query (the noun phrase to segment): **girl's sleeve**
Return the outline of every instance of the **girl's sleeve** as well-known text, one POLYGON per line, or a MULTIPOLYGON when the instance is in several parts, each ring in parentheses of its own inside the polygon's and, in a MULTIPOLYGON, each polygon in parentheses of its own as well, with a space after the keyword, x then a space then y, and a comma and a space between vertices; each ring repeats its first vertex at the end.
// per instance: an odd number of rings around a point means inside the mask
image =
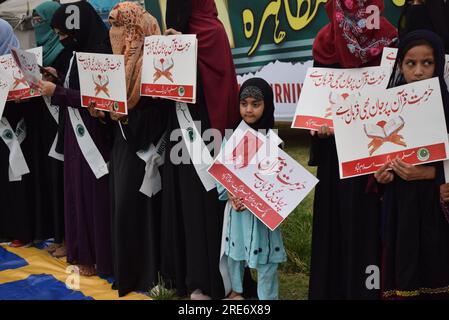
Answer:
POLYGON ((225 201, 229 200, 228 193, 226 189, 220 183, 216 182, 217 190, 219 196, 219 200, 224 201, 225 201))

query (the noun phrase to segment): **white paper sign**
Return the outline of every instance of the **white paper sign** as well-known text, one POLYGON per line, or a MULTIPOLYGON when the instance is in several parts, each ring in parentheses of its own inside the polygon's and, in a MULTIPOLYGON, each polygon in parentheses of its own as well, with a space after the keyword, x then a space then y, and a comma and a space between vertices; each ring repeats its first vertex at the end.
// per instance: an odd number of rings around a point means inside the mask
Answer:
POLYGON ((6 101, 7 99, 10 86, 10 81, 9 77, 4 74, 4 73, 0 71, 0 120, 2 117, 5 106, 6 101))
POLYGON ((91 102, 95 102, 98 110, 108 111, 113 110, 121 114, 127 114, 127 97, 124 59, 124 55, 101 54, 83 53, 77 52, 76 54, 80 86, 82 106, 88 107, 91 102))
POLYGON ((332 106, 339 103, 339 99, 344 95, 348 95, 365 90, 368 91, 375 89, 384 89, 387 87, 391 70, 385 67, 367 67, 369 68, 353 69, 310 68, 307 73, 297 107, 292 127, 293 128, 307 129, 316 131, 324 125, 333 128, 332 117, 332 106))
MULTIPOLYGON (((24 75, 17 65, 12 55, 9 54, 7 55, 0 56, 0 71, 6 74, 10 79, 11 85, 7 100, 9 101, 12 100, 25 99, 40 96, 39 91, 35 89, 31 88, 24 75)), ((25 52, 35 54, 37 63, 41 65, 42 63, 42 46, 37 48, 30 49, 25 52)))
POLYGON ((209 173, 232 194, 243 199, 244 205, 264 223, 271 230, 276 229, 282 222, 299 204, 314 187, 318 181, 315 177, 282 150, 278 148, 279 139, 274 132, 270 131, 269 138, 249 128, 248 130, 236 130, 209 169, 209 173))
POLYGON ((427 80, 385 90, 362 94, 358 93, 347 97, 333 108, 335 136, 340 167, 340 177, 345 178, 372 173, 376 171, 387 162, 399 158, 410 164, 420 164, 448 159, 448 142, 443 105, 438 78, 433 78, 427 80))
POLYGON ((11 54, 14 60, 21 71, 23 75, 25 80, 27 81, 30 86, 37 86, 39 82, 42 78, 42 76, 40 72, 36 55, 30 52, 25 51, 18 48, 13 48, 12 46, 11 50, 11 54))
POLYGON ((170 36, 150 36, 145 38, 143 66, 141 84, 141 95, 170 99, 181 102, 196 103, 197 62, 197 42, 196 35, 174 35, 170 36))
POLYGON ((396 59, 398 49, 396 48, 383 47, 383 51, 381 63, 381 66, 388 67, 392 70, 394 67, 396 59))

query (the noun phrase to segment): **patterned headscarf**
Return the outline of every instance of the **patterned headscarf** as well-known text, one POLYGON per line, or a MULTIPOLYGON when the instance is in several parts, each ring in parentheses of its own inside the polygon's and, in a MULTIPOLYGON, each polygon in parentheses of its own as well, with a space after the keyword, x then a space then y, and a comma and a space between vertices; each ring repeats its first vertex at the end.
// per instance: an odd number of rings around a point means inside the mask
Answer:
POLYGON ((384 4, 383 0, 331 0, 326 5, 326 9, 330 22, 318 34, 313 45, 313 56, 315 60, 322 64, 329 65, 338 64, 345 68, 349 68, 360 67, 379 60, 384 47, 392 45, 395 41, 397 37, 397 29, 383 17, 379 17, 379 28, 367 25, 372 14, 367 8, 371 6, 378 8, 380 14, 384 8, 384 4))
POLYGON ((128 108, 131 109, 137 104, 140 98, 141 73, 143 58, 143 47, 146 36, 155 35, 160 35, 161 33, 156 19, 147 12, 138 4, 131 2, 123 2, 116 5, 109 14, 109 21, 112 26, 110 30, 110 38, 112 49, 114 54, 123 54, 125 57, 125 67, 128 102, 128 108))
POLYGON ((264 101, 264 110, 261 118, 254 124, 250 125, 253 129, 257 130, 261 130, 263 129, 267 130, 273 128, 275 123, 274 114, 275 110, 274 103, 274 98, 273 91, 271 87, 264 79, 260 78, 252 78, 245 81, 240 88, 240 92, 239 96, 240 100, 250 97, 255 99, 264 101))

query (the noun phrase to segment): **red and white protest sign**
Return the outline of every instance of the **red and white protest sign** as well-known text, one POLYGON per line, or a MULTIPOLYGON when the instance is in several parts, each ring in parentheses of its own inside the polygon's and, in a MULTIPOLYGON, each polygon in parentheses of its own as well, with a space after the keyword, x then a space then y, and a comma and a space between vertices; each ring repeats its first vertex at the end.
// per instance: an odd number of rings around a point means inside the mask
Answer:
POLYGON ((383 47, 383 51, 381 63, 381 66, 388 67, 391 69, 394 67, 396 59, 398 49, 396 48, 383 47))
POLYGON ((18 48, 13 48, 12 46, 11 50, 11 54, 17 65, 21 71, 25 79, 31 87, 36 87, 42 78, 39 68, 37 58, 35 54, 30 52, 25 51, 18 48))
POLYGON ((386 163, 398 157, 409 164, 420 164, 443 160, 448 158, 448 141, 442 97, 438 78, 433 78, 386 90, 369 93, 365 92, 343 97, 340 103, 333 108, 333 115, 335 136, 340 167, 340 177, 345 178, 373 173, 386 163))
POLYGON ((8 94, 10 86, 10 82, 9 77, 4 74, 4 73, 0 71, 0 119, 1 119, 4 109, 8 94))
MULTIPOLYGON (((8 101, 13 100, 26 99, 39 96, 41 95, 37 89, 30 87, 29 82, 35 82, 34 77, 39 77, 39 74, 35 72, 36 62, 41 65, 42 63, 42 47, 30 49, 25 51, 35 55, 35 60, 31 59, 27 56, 20 57, 20 63, 23 70, 30 69, 26 77, 19 67, 11 54, 0 56, 0 70, 10 78, 11 85, 7 99, 8 101)), ((15 59, 19 59, 18 55, 15 59)))
POLYGON ((145 38, 143 65, 141 84, 141 96, 159 97, 182 102, 196 103, 197 62, 197 42, 196 35, 172 35, 170 36, 150 36, 145 38))
POLYGON ((292 128, 308 129, 316 131, 324 125, 333 128, 332 115, 332 106, 337 103, 341 94, 350 94, 364 90, 383 89, 387 87, 391 70, 385 67, 370 67, 358 69, 342 69, 320 68, 309 68, 305 78, 303 86, 292 125, 292 128))
POLYGON ((222 185, 232 194, 243 199, 244 205, 268 227, 272 230, 276 229, 284 220, 299 204, 314 187, 318 181, 315 177, 277 146, 279 139, 275 133, 271 131, 268 137, 251 129, 243 130, 237 129, 226 144, 208 171, 222 185))
POLYGON ((82 106, 88 107, 90 103, 95 103, 98 110, 108 111, 113 110, 118 113, 123 114, 127 114, 127 97, 125 71, 124 55, 101 54, 83 53, 77 52, 76 57, 79 77, 82 106))

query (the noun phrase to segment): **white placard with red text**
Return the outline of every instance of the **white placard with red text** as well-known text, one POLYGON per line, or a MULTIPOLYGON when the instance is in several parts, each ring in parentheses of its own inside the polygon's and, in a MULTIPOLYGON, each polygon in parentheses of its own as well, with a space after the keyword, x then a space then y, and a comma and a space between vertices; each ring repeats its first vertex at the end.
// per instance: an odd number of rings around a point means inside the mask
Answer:
POLYGON ((292 128, 308 129, 317 131, 323 124, 333 129, 332 116, 332 106, 337 103, 343 93, 347 95, 362 91, 369 91, 375 89, 386 89, 391 71, 388 67, 367 67, 369 68, 351 69, 311 68, 309 68, 305 78, 302 90, 297 106, 296 111, 292 125, 292 128))
POLYGON ((1 70, 0 73, 0 120, 2 117, 5 106, 6 101, 7 99, 10 86, 10 81, 9 76, 5 75, 1 70))
POLYGON ((17 65, 21 71, 25 79, 31 87, 37 87, 39 82, 43 78, 40 72, 36 55, 30 52, 25 51, 18 48, 11 47, 11 54, 17 65))
MULTIPOLYGON (((40 96, 39 91, 30 87, 24 75, 17 65, 11 53, 6 55, 0 56, 0 69, 3 73, 7 74, 10 79, 11 86, 8 94, 7 101, 13 100, 26 99, 34 97, 40 96)), ((42 47, 32 48, 33 49, 26 50, 26 52, 35 54, 36 58, 38 64, 42 65, 42 47)))
POLYGON ((196 103, 197 63, 197 40, 196 35, 172 35, 170 36, 150 36, 145 38, 143 65, 141 84, 141 95, 146 96, 159 97, 182 102, 196 103))
POLYGON ((398 49, 394 48, 384 47, 383 50, 382 58, 381 62, 381 66, 388 67, 392 70, 395 64, 398 49))
POLYGON ((244 205, 266 225, 271 230, 276 229, 282 222, 299 204, 314 187, 319 182, 316 178, 282 150, 278 146, 279 139, 274 132, 270 132, 270 140, 264 135, 251 129, 245 130, 237 129, 226 144, 208 171, 222 185, 232 194, 243 199, 244 205))
POLYGON ((98 110, 108 111, 113 110, 121 114, 127 114, 127 97, 125 71, 124 56, 122 55, 103 54, 83 53, 77 52, 76 57, 79 77, 82 106, 88 107, 91 102, 95 102, 98 110))
POLYGON ((398 158, 409 164, 420 164, 443 160, 448 158, 448 140, 442 98, 438 78, 430 79, 386 90, 360 93, 348 96, 333 108, 333 115, 335 136, 340 167, 340 178, 346 178, 373 173, 388 161, 398 158))
MULTIPOLYGON (((389 66, 393 69, 396 60, 398 49, 396 48, 384 48, 383 53, 381 64, 381 66, 389 66)), ((448 91, 449 89, 449 55, 445 55, 445 60, 444 77, 447 87, 448 91)))

